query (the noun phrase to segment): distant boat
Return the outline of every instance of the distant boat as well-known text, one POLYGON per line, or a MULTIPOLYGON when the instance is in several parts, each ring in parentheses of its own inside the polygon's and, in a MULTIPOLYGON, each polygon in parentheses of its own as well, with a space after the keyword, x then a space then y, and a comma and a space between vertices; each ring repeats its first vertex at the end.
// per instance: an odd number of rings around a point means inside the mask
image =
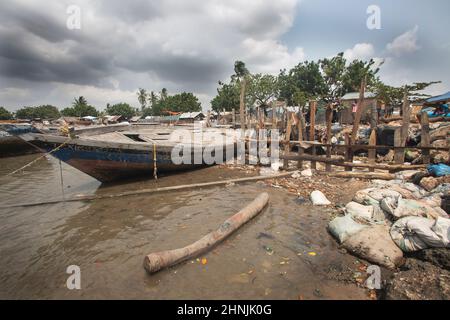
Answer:
POLYGON ((22 155, 36 153, 40 151, 38 149, 19 138, 16 136, 21 134, 33 132, 37 132, 35 128, 31 125, 26 123, 0 123, 0 158, 17 156, 22 155))
MULTIPOLYGON (((171 159, 172 150, 180 142, 171 138, 171 134, 175 129, 163 126, 163 128, 142 129, 127 131, 119 131, 100 133, 92 129, 73 139, 63 136, 48 134, 40 134, 30 133, 19 136, 24 140, 47 152, 58 149, 50 154, 102 182, 108 182, 120 179, 153 174, 155 166, 158 172, 170 172, 191 169, 205 165, 205 163, 197 164, 175 164, 171 159), (156 155, 153 154, 156 149, 156 155)), ((221 145, 225 162, 227 154, 226 150, 227 146, 232 148, 234 157, 234 141, 230 143, 221 145)), ((192 147, 190 157, 194 160, 194 151, 192 147)), ((112 128, 104 127, 108 132, 112 128)), ((193 134, 192 128, 189 132, 193 134)), ((217 130, 217 134, 222 134, 217 130)))

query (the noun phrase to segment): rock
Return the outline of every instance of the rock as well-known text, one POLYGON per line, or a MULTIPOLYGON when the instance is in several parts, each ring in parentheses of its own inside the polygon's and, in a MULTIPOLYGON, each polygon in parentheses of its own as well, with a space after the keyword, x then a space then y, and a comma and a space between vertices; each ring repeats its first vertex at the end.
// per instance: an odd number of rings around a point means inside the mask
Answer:
POLYGON ((412 161, 419 157, 420 156, 420 152, 416 151, 413 151, 409 150, 405 153, 405 157, 406 161, 412 161))
POLYGON ((434 177, 424 177, 426 178, 422 178, 420 182, 420 186, 424 188, 425 190, 430 191, 436 188, 439 184, 438 179, 434 177))
POLYGON ((311 200, 315 206, 322 206, 331 205, 331 203, 321 191, 316 191, 318 190, 311 192, 311 200))
POLYGON ((301 177, 301 174, 297 171, 295 172, 291 175, 292 178, 297 179, 301 177))
POLYGON ((307 177, 312 177, 313 175, 312 169, 305 169, 307 170, 303 170, 301 173, 302 176, 307 177))
POLYGON ((450 183, 450 176, 445 176, 443 177, 437 177, 439 178, 433 177, 426 177, 421 179, 420 184, 424 189, 430 192, 431 191, 438 187, 440 185, 446 183, 450 183))

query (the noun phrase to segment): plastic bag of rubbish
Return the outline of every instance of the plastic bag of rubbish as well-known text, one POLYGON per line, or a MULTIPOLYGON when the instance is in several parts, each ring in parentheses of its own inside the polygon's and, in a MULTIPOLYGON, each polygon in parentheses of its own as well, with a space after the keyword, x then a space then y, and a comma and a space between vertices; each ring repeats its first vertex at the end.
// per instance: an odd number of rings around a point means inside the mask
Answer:
POLYGON ((343 244, 344 247, 356 255, 378 265, 382 265, 388 268, 394 268, 400 265, 403 261, 403 253, 393 240, 391 238, 388 226, 382 225, 376 225, 369 228, 366 228, 348 238, 343 244))
POLYGON ((384 198, 381 202, 380 205, 383 210, 383 211, 392 216, 394 216, 394 212, 397 207, 398 201, 399 200, 392 197, 386 197, 388 198, 384 198))
POLYGON ((371 197, 370 198, 369 192, 374 190, 378 190, 375 188, 367 188, 369 189, 365 189, 357 191, 353 199, 353 201, 363 205, 370 205, 374 203, 378 203, 379 202, 371 197))
POLYGON ((450 241, 449 237, 450 229, 450 219, 438 218, 436 220, 419 217, 406 217, 397 221, 392 227, 390 233, 392 238, 399 248, 405 252, 412 252, 430 248, 441 248, 450 247, 450 241))
POLYGON ((397 208, 393 211, 393 216, 397 218, 403 218, 401 217, 411 216, 436 218, 439 214, 429 206, 419 201, 411 199, 407 199, 399 198, 398 201, 397 208))
POLYGON ((388 189, 374 188, 369 188, 367 189, 361 190, 356 193, 353 199, 356 202, 365 205, 379 205, 381 200, 382 200, 387 197, 392 197, 397 199, 401 196, 399 192, 392 190, 388 189))
POLYGON ((353 217, 358 219, 358 218, 370 221, 372 220, 374 213, 374 208, 371 206, 365 206, 355 202, 349 202, 346 206, 345 208, 347 213, 353 217))
POLYGON ((322 192, 316 190, 311 193, 311 200, 314 205, 319 206, 323 206, 330 205, 331 203, 322 192))
POLYGON ((365 228, 368 228, 368 226, 360 224, 354 221, 351 215, 347 215, 343 217, 338 217, 333 220, 329 223, 328 228, 330 232, 334 237, 338 239, 339 243, 342 243, 348 239, 352 235, 357 233, 365 228))
POLYGON ((434 176, 439 177, 450 175, 450 166, 449 166, 445 164, 441 163, 439 164, 433 165, 429 165, 427 168, 428 172, 434 176))

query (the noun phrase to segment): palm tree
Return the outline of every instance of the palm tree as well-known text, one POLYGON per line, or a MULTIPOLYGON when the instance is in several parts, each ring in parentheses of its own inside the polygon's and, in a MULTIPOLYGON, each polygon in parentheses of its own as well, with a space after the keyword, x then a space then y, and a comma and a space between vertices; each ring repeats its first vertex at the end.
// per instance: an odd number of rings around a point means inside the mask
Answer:
POLYGON ((235 77, 239 78, 241 91, 240 94, 240 120, 242 135, 244 134, 246 121, 245 120, 245 94, 247 77, 249 73, 249 72, 246 67, 244 62, 240 61, 236 61, 234 67, 235 73, 235 77))
POLYGON ((138 97, 138 100, 141 105, 141 109, 142 111, 144 110, 146 106, 147 98, 148 94, 146 90, 140 87, 137 93, 138 97))
POLYGON ((87 104, 87 100, 82 96, 81 96, 77 99, 78 98, 74 98, 73 106, 75 107, 78 106, 86 106, 87 104))
POLYGON ((166 88, 163 88, 161 92, 161 100, 163 101, 167 98, 168 92, 166 88))
POLYGON ((148 98, 150 106, 153 107, 156 105, 158 97, 157 96, 154 92, 155 91, 151 91, 151 92, 148 98))

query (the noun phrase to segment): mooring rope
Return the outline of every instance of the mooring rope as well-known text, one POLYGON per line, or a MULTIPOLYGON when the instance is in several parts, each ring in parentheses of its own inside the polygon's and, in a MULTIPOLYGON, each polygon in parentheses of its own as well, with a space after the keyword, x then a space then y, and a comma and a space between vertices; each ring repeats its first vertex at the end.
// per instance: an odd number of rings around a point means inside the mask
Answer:
POLYGON ((5 175, 4 177, 7 177, 15 174, 19 172, 32 165, 38 161, 53 153, 57 151, 66 145, 70 142, 71 138, 69 138, 69 139, 57 147, 53 149, 41 156, 37 158, 25 165, 14 171, 10 173, 5 175))
POLYGON ((153 143, 153 160, 154 166, 153 175, 156 181, 158 179, 157 174, 157 165, 156 148, 156 143, 153 143))

